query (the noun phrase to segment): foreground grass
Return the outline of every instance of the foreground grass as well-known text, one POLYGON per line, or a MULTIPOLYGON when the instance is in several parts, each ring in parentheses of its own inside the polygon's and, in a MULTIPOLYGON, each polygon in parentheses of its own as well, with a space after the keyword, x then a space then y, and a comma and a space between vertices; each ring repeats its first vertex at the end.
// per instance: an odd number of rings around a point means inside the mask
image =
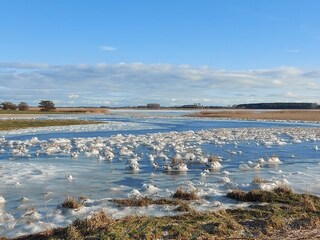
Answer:
POLYGON ((44 120, 24 119, 16 119, 14 120, 0 120, 0 131, 20 129, 34 127, 39 127, 60 126, 79 125, 90 124, 96 124, 101 122, 92 121, 80 120, 44 120))
MULTIPOLYGON (((246 208, 231 209, 200 213, 201 212, 191 211, 182 215, 161 217, 131 216, 116 220, 109 217, 103 212, 99 212, 95 214, 90 218, 83 220, 77 220, 71 225, 65 228, 52 229, 42 233, 23 237, 15 238, 20 240, 25 239, 139 239, 228 239, 232 238, 251 239, 287 239, 306 236, 310 237, 319 236, 317 230, 320 226, 320 198, 315 196, 304 194, 295 194, 290 189, 284 188, 279 188, 274 191, 270 192, 259 190, 254 190, 246 193, 238 190, 229 193, 227 197, 242 201, 258 202, 268 204, 256 204, 246 208)), ((140 201, 114 201, 127 206, 155 204, 160 200, 154 201, 145 198, 140 201)), ((159 202, 160 205, 165 202, 164 200, 159 202)), ((175 200, 171 203, 175 204, 175 200)))

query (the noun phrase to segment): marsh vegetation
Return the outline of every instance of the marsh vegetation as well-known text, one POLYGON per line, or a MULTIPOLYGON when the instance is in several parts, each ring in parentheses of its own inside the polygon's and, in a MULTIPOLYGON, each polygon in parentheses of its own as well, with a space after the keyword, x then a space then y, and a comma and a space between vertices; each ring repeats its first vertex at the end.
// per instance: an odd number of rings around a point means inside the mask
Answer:
POLYGON ((320 121, 320 110, 289 110, 267 111, 261 111, 239 110, 225 110, 223 111, 203 111, 190 115, 196 117, 219 118, 233 119, 256 120, 285 120, 306 121, 320 121))
POLYGON ((91 124, 96 124, 100 122, 95 121, 79 120, 71 119, 73 120, 64 119, 50 120, 30 119, 2 119, 4 120, 0 120, 0 131, 4 131, 11 130, 27 128, 38 127, 60 126, 78 125, 91 124))
MULTIPOLYGON (((280 236, 285 240, 302 233, 312 238, 317 235, 317 229, 320 225, 320 218, 319 214, 320 206, 320 198, 312 195, 294 193, 289 187, 280 187, 273 191, 255 190, 244 192, 237 190, 228 193, 227 197, 240 201, 253 203, 249 207, 233 209, 221 209, 216 211, 206 212, 199 212, 195 211, 187 212, 173 216, 158 217, 138 216, 130 216, 119 219, 113 219, 106 213, 102 211, 96 213, 87 219, 74 221, 72 225, 64 228, 52 229, 38 234, 15 238, 19 239, 124 239, 223 239, 227 238, 262 239, 272 239, 280 236)), ((142 198, 138 200, 129 199, 125 200, 114 200, 115 203, 127 206, 146 206, 150 204, 176 204, 177 200, 171 199, 153 200, 149 198, 142 198)))

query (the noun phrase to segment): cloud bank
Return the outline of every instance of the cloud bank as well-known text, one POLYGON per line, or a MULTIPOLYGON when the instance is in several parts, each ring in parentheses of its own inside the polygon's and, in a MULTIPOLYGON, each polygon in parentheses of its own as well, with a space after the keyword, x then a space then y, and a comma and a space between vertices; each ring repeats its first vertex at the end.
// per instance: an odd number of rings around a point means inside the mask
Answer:
POLYGON ((320 70, 305 70, 289 67, 270 69, 260 69, 235 71, 214 69, 207 67, 194 67, 186 65, 153 64, 133 63, 106 64, 104 63, 92 65, 83 64, 71 65, 59 65, 16 63, 0 63, 0 102, 5 101, 19 102, 24 101, 36 106, 41 99, 48 99, 54 101, 59 106, 131 106, 144 105, 150 102, 157 102, 165 106, 171 106, 198 103, 206 105, 231 105, 240 103, 286 101, 295 101, 320 102, 320 97, 318 93, 320 89, 320 70))

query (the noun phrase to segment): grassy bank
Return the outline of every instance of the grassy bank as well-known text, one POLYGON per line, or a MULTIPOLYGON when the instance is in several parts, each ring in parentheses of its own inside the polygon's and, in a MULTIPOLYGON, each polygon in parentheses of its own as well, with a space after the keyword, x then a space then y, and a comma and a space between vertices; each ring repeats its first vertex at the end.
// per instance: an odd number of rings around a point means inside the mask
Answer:
POLYGON ((31 114, 53 114, 56 112, 42 112, 38 110, 27 110, 23 111, 13 110, 0 110, 0 115, 14 115, 31 114))
POLYGON ((60 126, 79 125, 90 124, 96 124, 100 122, 81 120, 44 120, 24 119, 17 119, 13 120, 9 119, 11 120, 0 120, 0 131, 11 130, 27 128, 34 127, 39 127, 60 126))
POLYGON ((237 110, 226 110, 224 111, 203 111, 190 115, 196 117, 219 118, 237 119, 264 120, 287 120, 308 121, 320 121, 320 110, 290 110, 268 111, 259 111, 237 110))
POLYGON ((105 108, 80 108, 76 107, 72 108, 73 107, 65 108, 57 108, 53 110, 49 111, 41 111, 40 108, 35 107, 31 107, 27 110, 20 111, 16 110, 0 110, 0 115, 5 114, 13 115, 22 114, 75 114, 77 113, 82 114, 86 113, 97 114, 104 114, 109 113, 109 110, 105 108))
MULTIPOLYGON (((184 208, 184 214, 175 216, 159 217, 135 216, 131 216, 116 220, 111 218, 103 212, 99 212, 95 214, 90 218, 83 220, 77 220, 71 225, 65 228, 52 229, 42 233, 23 237, 15 238, 20 240, 25 239, 140 239, 230 239, 234 238, 241 239, 294 239, 298 237, 306 237, 310 239, 315 239, 320 233, 318 229, 320 225, 320 198, 312 195, 293 193, 289 188, 279 188, 271 192, 259 190, 254 190, 246 193, 238 190, 229 193, 227 197, 240 201, 246 201, 266 204, 254 204, 247 208, 231 209, 200 213, 190 208, 184 208)), ((114 200, 115 203, 125 206, 146 206, 150 204, 166 204, 181 205, 181 202, 188 205, 189 201, 184 199, 178 199, 174 198, 170 200, 158 199, 154 201, 144 198, 139 201, 133 199, 121 200, 114 200)))

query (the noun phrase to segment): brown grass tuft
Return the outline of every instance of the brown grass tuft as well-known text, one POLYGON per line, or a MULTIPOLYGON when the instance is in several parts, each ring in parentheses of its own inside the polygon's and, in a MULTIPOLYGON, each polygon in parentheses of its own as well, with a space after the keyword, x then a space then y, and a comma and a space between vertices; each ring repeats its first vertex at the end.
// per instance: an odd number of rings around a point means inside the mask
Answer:
POLYGON ((175 211, 182 212, 189 212, 193 210, 188 203, 184 202, 181 201, 179 205, 175 210, 175 211))
POLYGON ((70 209, 77 209, 83 206, 83 204, 79 202, 76 198, 72 197, 67 197, 62 204, 62 207, 70 209))
POLYGON ((79 240, 83 239, 83 237, 80 232, 75 226, 71 225, 72 226, 67 227, 66 231, 66 235, 65 238, 69 240, 79 240))
POLYGON ((293 193, 292 189, 287 185, 283 184, 279 186, 272 191, 279 195, 292 195, 293 193))
POLYGON ((215 162, 219 162, 220 160, 219 156, 213 155, 215 156, 209 156, 208 161, 208 162, 212 163, 215 162))
POLYGON ((101 211, 94 214, 90 217, 83 220, 76 220, 73 224, 76 228, 80 230, 85 235, 98 229, 102 229, 107 228, 111 223, 112 225, 113 220, 106 215, 103 211, 101 211))
POLYGON ((268 181, 258 176, 254 176, 253 180, 252 181, 253 184, 256 184, 267 183, 268 181))
POLYGON ((234 199, 238 201, 246 201, 246 193, 243 191, 236 189, 234 191, 233 189, 230 193, 229 191, 226 196, 229 198, 234 199))
POLYGON ((177 198, 183 200, 198 200, 199 198, 194 190, 193 190, 189 192, 185 191, 180 188, 179 187, 173 195, 173 198, 177 198))
POLYGON ((175 157, 172 159, 172 164, 176 165, 184 163, 183 159, 175 157))
POLYGON ((316 206, 315 206, 314 202, 309 195, 307 195, 303 194, 302 196, 301 194, 301 201, 300 201, 302 205, 305 209, 307 211, 316 212, 317 210, 316 206))
POLYGON ((281 230, 285 227, 286 223, 284 222, 284 218, 280 216, 275 215, 271 215, 266 221, 266 225, 265 227, 267 232, 274 232, 274 230, 281 230))

